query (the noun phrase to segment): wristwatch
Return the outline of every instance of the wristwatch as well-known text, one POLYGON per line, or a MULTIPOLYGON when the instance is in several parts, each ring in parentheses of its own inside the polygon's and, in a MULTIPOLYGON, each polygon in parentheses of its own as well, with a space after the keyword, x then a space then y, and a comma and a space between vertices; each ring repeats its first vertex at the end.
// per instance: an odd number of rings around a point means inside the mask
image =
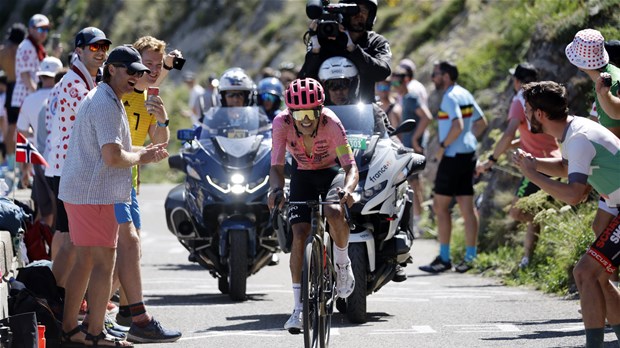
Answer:
POLYGON ((173 67, 172 66, 168 66, 164 61, 163 63, 163 68, 169 71, 173 69, 173 67))
POLYGON ((163 127, 168 127, 169 123, 169 119, 166 119, 164 123, 159 123, 161 122, 157 121, 157 126, 160 127, 165 128, 163 127))

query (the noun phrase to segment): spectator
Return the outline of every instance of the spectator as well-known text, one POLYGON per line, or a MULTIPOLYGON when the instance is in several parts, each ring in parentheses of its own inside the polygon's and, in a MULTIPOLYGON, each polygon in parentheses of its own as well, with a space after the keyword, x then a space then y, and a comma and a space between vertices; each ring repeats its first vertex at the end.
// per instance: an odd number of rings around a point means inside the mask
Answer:
POLYGON ((28 95, 36 90, 38 81, 36 74, 39 68, 41 62, 47 55, 43 44, 46 39, 50 29, 50 23, 48 18, 41 14, 35 14, 29 21, 27 38, 20 43, 16 53, 15 66, 16 81, 12 96, 11 103, 12 108, 9 112, 8 123, 8 133, 5 138, 9 159, 9 165, 10 169, 14 166, 15 146, 14 142, 17 118, 19 114, 19 109, 22 105, 23 101, 28 95))
POLYGON ((219 86, 219 80, 213 74, 208 77, 208 82, 205 87, 205 91, 202 96, 200 100, 202 104, 201 109, 202 112, 199 119, 201 120, 203 117, 203 113, 212 107, 218 105, 218 95, 217 90, 219 86))
MULTIPOLYGON (((592 187, 604 198, 604 204, 611 209, 615 209, 615 216, 581 257, 573 270, 573 274, 579 292, 586 339, 585 347, 604 347, 605 318, 618 338, 620 338, 620 292, 610 283, 609 278, 620 264, 620 247, 615 237, 620 224, 620 182, 618 178, 620 163, 617 158, 620 153, 620 141, 614 134, 604 127, 583 117, 568 115, 567 91, 564 87, 552 81, 532 82, 524 86, 525 112, 532 133, 544 133, 552 136, 562 143, 562 157, 553 159, 535 157, 523 151, 519 151, 512 157, 523 174, 538 186, 556 199, 575 205, 587 198, 592 187), (568 177, 568 182, 560 182, 547 176, 559 176, 568 177)), ((576 56, 568 56, 573 61, 576 56)))
POLYGON ((7 125, 6 120, 7 116, 6 111, 5 102, 7 95, 7 88, 8 86, 7 81, 7 77, 4 72, 5 71, 0 70, 0 131, 1 129, 0 136, 0 152, 2 155, 2 161, 4 161, 6 157, 6 149, 4 145, 3 135, 7 125))
MULTIPOLYGON (((30 138, 30 141, 39 149, 45 149, 45 140, 47 133, 47 129, 39 129, 40 124, 39 119, 44 119, 47 103, 51 90, 54 86, 55 75, 63 68, 62 63, 58 58, 52 57, 46 57, 41 63, 39 71, 36 73, 41 85, 39 89, 26 97, 22 106, 20 112, 16 126, 19 132, 30 138)), ((34 175, 32 189, 32 198, 36 205, 37 219, 40 220, 48 226, 53 227, 55 204, 55 197, 45 177, 45 168, 41 165, 33 165, 34 175)), ((23 177, 27 180, 28 176, 23 177)))
MULTIPOLYGON (((516 93, 512 100, 507 119, 508 124, 500 139, 495 145, 492 153, 487 160, 477 163, 475 172, 479 175, 489 170, 508 149, 517 147, 537 157, 550 158, 560 158, 561 154, 557 143, 553 137, 545 134, 534 134, 529 130, 524 111, 525 110, 522 86, 527 83, 537 81, 537 72, 535 67, 525 61, 509 71, 513 78, 513 88, 516 93), (520 138, 516 139, 516 131, 519 130, 520 138)), ((520 269, 528 266, 537 242, 540 231, 540 225, 533 222, 534 216, 517 208, 515 204, 519 199, 531 195, 541 189, 524 176, 521 180, 511 204, 510 215, 513 219, 527 224, 527 229, 524 241, 524 254, 519 264, 520 269)))
POLYGON ((189 114, 193 124, 199 123, 199 119, 202 117, 201 113, 200 98, 205 94, 205 89, 196 82, 196 74, 190 71, 188 71, 183 74, 183 78, 186 85, 190 90, 189 100, 188 102, 189 110, 189 114))
MULTIPOLYGON (((375 93, 378 105, 380 106, 383 111, 387 114, 390 124, 394 126, 398 126, 402 121, 402 109, 401 105, 394 96, 391 91, 391 80, 386 79, 382 81, 377 82, 375 86, 375 93)), ((396 136, 392 139, 398 139, 396 136)))
POLYGON ((474 206, 473 193, 473 178, 476 162, 475 153, 477 145, 477 138, 486 128, 487 122, 482 111, 469 91, 457 84, 458 74, 458 68, 451 62, 443 61, 435 64, 433 69, 432 78, 436 88, 442 96, 438 116, 438 136, 440 143, 440 148, 435 158, 440 161, 437 171, 435 182, 433 207, 436 214, 440 247, 440 253, 431 264, 419 267, 423 272, 438 273, 451 269, 452 265, 450 258, 450 243, 452 228, 450 209, 451 201, 455 198, 464 221, 466 251, 464 260, 454 270, 462 274, 472 268, 472 262, 477 256, 478 217, 474 206))
POLYGON ((421 104, 428 106, 428 94, 426 89, 424 85, 419 81, 415 77, 416 69, 416 65, 412 60, 408 59, 402 59, 399 63, 399 67, 405 69, 406 75, 409 79, 409 82, 407 84, 407 88, 408 92, 417 95, 421 104))
MULTIPOLYGON (((0 46, 0 70, 3 70, 6 75, 7 85, 5 101, 2 105, 5 108, 6 116, 2 124, 3 147, 4 149, 3 156, 6 161, 6 152, 9 146, 14 150, 15 144, 13 138, 9 138, 8 118, 11 113, 10 119, 17 119, 19 112, 19 108, 12 108, 11 103, 16 80, 15 67, 15 60, 18 47, 27 35, 27 29, 22 23, 14 23, 9 29, 3 46, 0 46)), ((14 163, 14 151, 11 151, 11 158, 12 166, 14 163)))
POLYGON ((132 346, 126 341, 113 341, 102 331, 106 309, 111 289, 118 234, 118 225, 114 213, 114 203, 131 201, 131 167, 136 165, 157 162, 168 156, 164 144, 150 145, 137 152, 132 151, 128 120, 121 99, 122 95, 133 91, 133 87, 148 68, 141 63, 140 55, 133 47, 119 46, 111 52, 105 63, 102 83, 86 95, 77 115, 62 173, 59 198, 63 200, 69 217, 71 238, 77 250, 76 262, 73 266, 67 279, 62 328, 63 343, 77 342, 97 346, 111 345, 132 346), (89 302, 89 324, 85 335, 78 324, 78 312, 87 287, 89 302))
MULTIPOLYGON (((392 86, 399 96, 401 105, 402 120, 412 119, 416 121, 416 126, 412 132, 403 133, 401 136, 403 145, 411 149, 420 154, 424 154, 424 149, 426 148, 429 136, 427 128, 432 120, 432 116, 425 102, 423 102, 419 94, 410 92, 408 88, 412 81, 413 77, 411 69, 406 69, 400 64, 392 74, 391 81, 392 86)), ((409 183, 414 192, 413 207, 413 218, 414 234, 421 235, 419 226, 423 212, 422 203, 424 200, 424 184, 417 173, 408 178, 409 183)))
MULTIPOLYGON (((159 322, 146 310, 142 291, 140 262, 141 250, 140 240, 141 224, 140 211, 137 198, 139 190, 139 166, 132 166, 132 179, 131 202, 115 203, 115 211, 116 219, 119 225, 119 240, 117 254, 117 270, 122 286, 119 312, 116 316, 117 323, 130 327, 127 337, 130 342, 153 343, 172 342, 178 340, 181 336, 180 332, 163 328, 159 322)), ((160 144, 167 145, 170 135, 168 127, 169 121, 167 112, 162 99, 158 96, 147 98, 147 91, 148 87, 158 86, 162 80, 161 75, 165 70, 163 66, 172 66, 174 57, 181 57, 180 52, 174 50, 172 54, 165 55, 166 43, 151 36, 145 36, 138 39, 133 46, 140 54, 143 63, 150 71, 141 78, 135 85, 133 91, 122 96, 122 101, 128 120, 132 146, 135 150, 143 147, 148 136, 153 144, 160 144)))
POLYGON ((278 72, 276 77, 278 77, 283 85, 284 88, 287 88, 291 81, 295 79, 299 73, 299 69, 294 63, 290 62, 282 62, 279 66, 278 72))
POLYGON ((328 58, 336 56, 341 56, 351 60, 360 71, 360 95, 362 102, 370 104, 374 101, 374 86, 376 82, 386 79, 391 74, 390 63, 392 55, 388 41, 382 36, 372 30, 376 18, 377 6, 377 0, 344 0, 345 3, 356 3, 360 11, 354 15, 344 15, 343 26, 337 37, 329 38, 318 38, 317 33, 318 22, 314 20, 310 23, 309 30, 310 39, 304 64, 299 74, 300 78, 310 77, 317 79, 320 65, 328 58))
POLYGON ((52 248, 58 250, 57 255, 52 255, 53 261, 52 270, 59 286, 65 287, 66 280, 75 258, 75 249, 69 236, 69 226, 64 204, 58 197, 60 180, 72 132, 78 109, 88 92, 96 86, 96 75, 105 60, 111 42, 100 29, 93 27, 86 27, 76 34, 73 64, 71 68, 61 81, 55 85, 51 92, 45 117, 50 124, 50 133, 48 137, 45 152, 49 154, 47 158, 49 165, 44 172, 56 197, 56 230, 52 248), (61 246, 54 246, 57 242, 61 246))

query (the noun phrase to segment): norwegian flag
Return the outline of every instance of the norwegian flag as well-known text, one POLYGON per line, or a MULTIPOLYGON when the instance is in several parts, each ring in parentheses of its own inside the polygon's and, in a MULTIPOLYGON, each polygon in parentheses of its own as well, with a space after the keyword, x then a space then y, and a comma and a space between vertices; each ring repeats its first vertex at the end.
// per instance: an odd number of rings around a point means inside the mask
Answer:
POLYGON ((38 164, 43 165, 47 167, 49 166, 45 159, 31 143, 27 139, 23 134, 17 132, 17 136, 16 151, 15 158, 16 162, 29 163, 38 164))

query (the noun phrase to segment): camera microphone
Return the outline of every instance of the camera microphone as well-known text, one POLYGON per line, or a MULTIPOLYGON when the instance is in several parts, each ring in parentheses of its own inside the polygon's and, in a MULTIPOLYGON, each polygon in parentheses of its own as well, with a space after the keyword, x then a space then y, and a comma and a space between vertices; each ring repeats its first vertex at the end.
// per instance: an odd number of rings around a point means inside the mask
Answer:
POLYGON ((308 0, 307 2, 306 9, 306 13, 308 18, 313 20, 316 19, 320 18, 323 12, 323 5, 322 0, 308 0))

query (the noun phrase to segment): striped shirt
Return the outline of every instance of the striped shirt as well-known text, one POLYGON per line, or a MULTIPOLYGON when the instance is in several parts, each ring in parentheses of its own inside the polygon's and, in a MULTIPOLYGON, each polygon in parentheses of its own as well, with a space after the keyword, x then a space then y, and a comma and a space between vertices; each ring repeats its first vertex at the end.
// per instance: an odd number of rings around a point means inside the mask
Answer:
POLYGON ((101 149, 106 144, 119 144, 127 152, 131 152, 131 138, 125 109, 109 85, 102 83, 86 95, 78 112, 62 172, 59 190, 59 198, 66 202, 74 204, 111 204, 129 202, 132 185, 130 168, 117 168, 107 166, 103 161, 101 149))
POLYGON ((447 146, 444 156, 453 157, 457 154, 462 153, 470 153, 475 152, 477 145, 477 141, 475 136, 471 131, 473 123, 484 116, 482 111, 474 99, 470 92, 459 85, 455 84, 448 88, 444 93, 438 114, 439 141, 444 141, 452 125, 452 121, 459 118, 463 119, 463 129, 456 140, 447 146))

